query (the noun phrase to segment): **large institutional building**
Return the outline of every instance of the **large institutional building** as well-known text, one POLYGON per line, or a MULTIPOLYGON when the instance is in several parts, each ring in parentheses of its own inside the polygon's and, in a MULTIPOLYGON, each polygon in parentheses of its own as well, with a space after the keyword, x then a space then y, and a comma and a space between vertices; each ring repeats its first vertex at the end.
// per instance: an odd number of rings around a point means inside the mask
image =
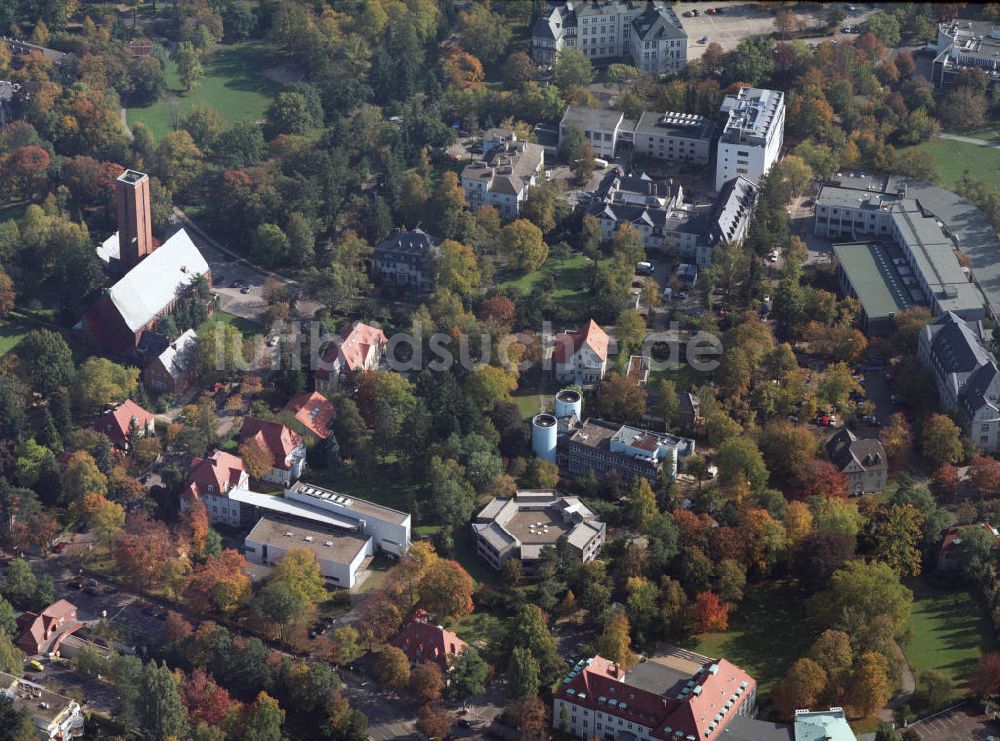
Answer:
POLYGON ((666 656, 646 659, 628 670, 599 656, 579 661, 561 682, 553 697, 552 726, 579 738, 660 740, 665 741, 714 741, 726 738, 726 729, 734 719, 753 717, 756 704, 756 681, 746 673, 726 660, 713 660, 685 652, 677 652, 666 656))
POLYGON ((544 166, 544 148, 536 143, 519 141, 515 133, 507 130, 494 129, 483 135, 483 158, 465 167, 461 175, 461 184, 470 208, 474 211, 483 205, 491 205, 506 219, 517 218, 530 190, 538 181, 544 166))
POLYGON ((541 65, 550 65, 563 48, 578 48, 589 60, 611 60, 630 58, 635 67, 651 73, 677 73, 685 66, 687 57, 687 36, 671 4, 662 0, 580 0, 553 4, 537 21, 532 31, 532 49, 534 61, 541 65))
POLYGON ((950 84, 963 68, 977 68, 985 71, 991 83, 1000 78, 1000 28, 992 21, 955 19, 939 25, 936 47, 936 55, 932 65, 932 80, 938 88, 943 88, 950 84))
POLYGON ((743 176, 756 183, 768 172, 777 160, 782 149, 785 112, 784 92, 748 87, 743 87, 734 95, 726 95, 721 106, 722 129, 717 150, 715 188, 718 192, 727 181, 739 176, 743 176))
POLYGON ((956 254, 958 243, 946 225, 914 198, 908 197, 906 182, 894 176, 838 173, 837 177, 822 186, 815 205, 814 230, 818 237, 849 240, 833 247, 839 266, 838 273, 841 291, 858 299, 862 309, 862 325, 869 334, 882 335, 890 333, 894 315, 916 305, 928 306, 936 317, 951 312, 966 319, 984 318, 986 301, 980 289, 972 280, 972 274, 961 265, 956 254))

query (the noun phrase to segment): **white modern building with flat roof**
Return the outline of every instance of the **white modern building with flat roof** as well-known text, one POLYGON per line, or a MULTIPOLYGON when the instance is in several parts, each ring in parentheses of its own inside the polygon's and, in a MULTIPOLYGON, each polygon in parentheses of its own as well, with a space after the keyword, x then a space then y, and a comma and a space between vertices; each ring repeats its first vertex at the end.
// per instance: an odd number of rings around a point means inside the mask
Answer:
POLYGON ((778 159, 782 148, 785 117, 784 92, 743 86, 735 95, 725 95, 719 112, 723 122, 717 152, 715 190, 720 191, 727 181, 742 175, 756 184, 767 173, 778 159))

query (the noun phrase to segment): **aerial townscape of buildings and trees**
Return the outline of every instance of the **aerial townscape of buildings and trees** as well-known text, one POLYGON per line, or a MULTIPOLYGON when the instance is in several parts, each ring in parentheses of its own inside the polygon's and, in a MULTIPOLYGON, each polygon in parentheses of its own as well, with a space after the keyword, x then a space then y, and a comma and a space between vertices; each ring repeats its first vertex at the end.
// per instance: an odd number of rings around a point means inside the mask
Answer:
POLYGON ((1000 737, 1000 84, 1000 4, 591 0, 0 0, 0 741, 61 740, 243 741, 485 738, 623 741, 953 741, 1000 737))

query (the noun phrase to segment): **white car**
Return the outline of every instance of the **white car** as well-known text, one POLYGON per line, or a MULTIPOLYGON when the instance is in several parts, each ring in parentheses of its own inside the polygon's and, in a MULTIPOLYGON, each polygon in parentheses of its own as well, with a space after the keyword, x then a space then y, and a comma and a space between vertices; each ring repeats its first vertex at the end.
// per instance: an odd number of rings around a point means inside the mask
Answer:
POLYGON ((703 37, 699 39, 697 43, 701 44, 705 44, 709 41, 707 36, 703 36, 703 37))

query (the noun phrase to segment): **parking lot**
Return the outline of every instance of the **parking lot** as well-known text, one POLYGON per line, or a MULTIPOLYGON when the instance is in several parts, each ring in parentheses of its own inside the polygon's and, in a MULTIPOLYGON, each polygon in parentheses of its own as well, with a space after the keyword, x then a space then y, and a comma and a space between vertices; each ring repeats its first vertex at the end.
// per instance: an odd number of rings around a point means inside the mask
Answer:
POLYGON ((908 727, 914 730, 926 741, 980 741, 996 736, 1000 728, 994 720, 981 712, 981 706, 970 701, 959 707, 924 721, 913 724, 908 727))
MULTIPOLYGON (((775 3, 716 2, 684 2, 675 6, 683 26, 689 37, 688 50, 688 60, 697 59, 703 55, 708 43, 716 42, 726 51, 733 49, 745 38, 767 35, 775 32, 774 19, 777 11, 786 6, 775 3), (683 13, 698 10, 700 14, 696 17, 684 17, 683 13), (711 8, 724 10, 721 14, 709 14, 705 11, 711 8), (705 36, 708 40, 703 44, 696 43, 705 36)), ((856 5, 857 11, 848 13, 841 26, 858 25, 874 11, 871 5, 856 5)), ((826 12, 817 13, 796 11, 803 27, 820 26, 826 22, 826 12)), ((851 38, 851 35, 837 33, 833 38, 851 38)), ((818 36, 805 41, 818 41, 825 37, 818 36)))

